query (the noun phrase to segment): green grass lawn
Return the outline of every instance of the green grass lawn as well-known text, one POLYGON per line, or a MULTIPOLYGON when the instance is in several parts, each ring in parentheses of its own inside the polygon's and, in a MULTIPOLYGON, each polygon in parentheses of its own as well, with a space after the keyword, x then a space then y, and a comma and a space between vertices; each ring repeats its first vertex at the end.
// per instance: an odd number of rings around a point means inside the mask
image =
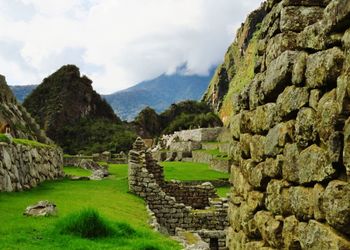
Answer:
MULTIPOLYGON (((109 171, 112 175, 102 181, 71 181, 67 179, 59 181, 52 181, 46 182, 29 191, 14 193, 0 193, 0 249, 16 249, 20 250, 49 249, 94 249, 156 250, 181 249, 178 243, 160 234, 153 232, 148 225, 148 216, 144 202, 141 198, 128 193, 127 172, 127 165, 110 165, 109 171), (57 230, 57 225, 68 216, 78 212, 86 208, 91 208, 96 210, 113 225, 120 223, 127 223, 137 232, 129 237, 110 237, 92 240, 80 238, 76 236, 60 234, 57 230), (58 209, 58 217, 37 218, 26 217, 21 214, 27 206, 35 203, 41 200, 49 200, 55 203, 58 209)), ((164 166, 166 179, 191 180, 212 180, 220 178, 227 178, 229 175, 208 169, 208 164, 192 163, 171 162, 161 164, 164 166)), ((65 167, 65 172, 70 175, 89 176, 90 171, 72 167, 65 167)), ((229 190, 227 187, 218 188, 218 195, 225 197, 229 190)))
POLYGON ((162 235, 152 231, 147 224, 148 216, 145 205, 143 200, 133 195, 128 193, 127 174, 127 165, 111 165, 110 170, 111 175, 108 179, 101 181, 73 181, 67 180, 46 182, 35 188, 29 191, 17 193, 0 193, 0 249, 17 249, 21 250, 42 249, 127 249, 131 250, 162 249, 166 250, 171 249, 182 249, 177 243, 162 235), (55 228, 56 224, 65 217, 70 214, 78 212, 85 208, 93 208, 99 211, 101 215, 112 223, 126 222, 136 230, 136 234, 132 237, 112 237, 103 239, 93 240, 83 239, 76 236, 64 235, 59 234, 55 228), (38 218, 26 217, 21 214, 28 205, 35 203, 40 200, 49 200, 55 203, 58 209, 58 217, 38 218))
POLYGON ((217 189, 216 187, 217 193, 220 197, 222 197, 226 198, 228 193, 230 193, 230 187, 218 187, 217 189))
POLYGON ((86 177, 91 175, 92 173, 92 171, 76 167, 70 166, 66 166, 64 167, 64 171, 67 175, 78 176, 82 176, 86 177))
POLYGON ((199 163, 185 162, 162 162, 161 164, 164 168, 165 179, 170 180, 174 179, 175 180, 213 180, 223 178, 227 178, 230 176, 226 173, 223 173, 209 169, 208 164, 199 163))

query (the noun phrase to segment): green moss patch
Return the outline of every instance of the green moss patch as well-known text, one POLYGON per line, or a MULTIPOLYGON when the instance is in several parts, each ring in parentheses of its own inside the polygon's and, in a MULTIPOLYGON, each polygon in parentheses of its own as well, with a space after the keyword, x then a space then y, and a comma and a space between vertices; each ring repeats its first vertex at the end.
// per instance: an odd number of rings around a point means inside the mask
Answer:
POLYGON ((4 134, 0 134, 0 142, 10 143, 10 139, 4 134))
POLYGON ((19 144, 27 146, 43 148, 48 148, 53 146, 49 145, 35 141, 31 140, 25 139, 14 138, 13 141, 15 144, 19 144))

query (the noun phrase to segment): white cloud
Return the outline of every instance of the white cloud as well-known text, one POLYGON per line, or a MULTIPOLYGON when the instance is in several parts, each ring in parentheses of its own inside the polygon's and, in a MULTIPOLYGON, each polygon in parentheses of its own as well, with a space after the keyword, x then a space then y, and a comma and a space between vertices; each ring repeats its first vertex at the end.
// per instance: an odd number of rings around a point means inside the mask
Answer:
POLYGON ((100 1, 93 0, 0 0, 0 31, 0 74, 6 74, 9 84, 31 84, 40 83, 42 79, 53 72, 64 64, 74 63, 81 68, 82 73, 86 74, 94 81, 93 85, 100 93, 108 93, 128 87, 142 80, 153 78, 165 72, 170 73, 174 72, 179 65, 187 64, 187 73, 196 74, 206 74, 209 68, 221 62, 228 46, 234 38, 234 32, 244 20, 247 14, 260 5, 261 0, 107 0, 100 1), (7 46, 5 51, 1 47, 1 41, 18 44, 16 47, 7 46), (9 50, 17 57, 8 59, 9 50))

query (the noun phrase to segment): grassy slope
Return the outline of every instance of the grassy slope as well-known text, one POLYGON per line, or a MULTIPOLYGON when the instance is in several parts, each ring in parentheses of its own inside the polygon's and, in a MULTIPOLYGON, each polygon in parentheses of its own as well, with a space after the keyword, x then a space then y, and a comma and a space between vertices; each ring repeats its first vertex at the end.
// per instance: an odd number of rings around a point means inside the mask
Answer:
POLYGON ((70 181, 68 180, 47 182, 30 191, 18 193, 0 193, 0 219, 1 223, 0 232, 0 249, 118 249, 128 249, 132 250, 143 249, 147 246, 154 246, 159 247, 153 249, 179 249, 178 245, 164 236, 152 232, 147 224, 148 215, 143 200, 135 196, 128 193, 127 178, 127 170, 126 166, 114 165, 110 167, 110 172, 114 175, 103 181, 70 181), (54 230, 55 225, 60 218, 69 214, 88 207, 96 208, 102 215, 112 221, 126 222, 133 226, 138 232, 137 237, 130 239, 121 239, 85 240, 72 236, 59 235, 54 230), (34 218, 24 217, 22 214, 26 206, 33 204, 40 200, 45 200, 47 199, 56 203, 59 211, 59 216, 50 218, 34 218))

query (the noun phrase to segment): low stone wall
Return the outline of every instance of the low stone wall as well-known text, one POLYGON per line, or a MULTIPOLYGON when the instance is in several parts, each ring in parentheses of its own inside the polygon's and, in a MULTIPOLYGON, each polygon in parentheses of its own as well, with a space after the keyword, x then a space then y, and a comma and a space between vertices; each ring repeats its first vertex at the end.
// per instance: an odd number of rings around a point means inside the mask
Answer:
POLYGON ((92 160, 96 162, 105 162, 111 164, 127 164, 127 159, 126 155, 122 154, 108 154, 104 153, 106 154, 95 154, 91 156, 78 155, 74 155, 64 156, 63 163, 64 161, 64 166, 74 166, 79 167, 81 161, 84 160, 92 160))
POLYGON ((193 162, 199 163, 203 163, 210 164, 211 160, 214 159, 214 155, 211 154, 204 150, 195 150, 197 151, 193 151, 192 154, 193 162))
POLYGON ((209 168, 217 171, 225 173, 229 173, 231 168, 231 163, 232 163, 230 159, 217 159, 213 158, 210 162, 209 168))
POLYGON ((15 191, 20 191, 34 187, 38 184, 46 180, 52 180, 60 178, 64 176, 63 169, 63 154, 61 149, 54 147, 32 147, 23 145, 15 144, 0 143, 0 191, 10 192, 15 191))
POLYGON ((217 141, 217 138, 222 130, 221 126, 216 128, 202 128, 190 130, 186 130, 175 132, 174 135, 179 138, 179 141, 194 141, 198 142, 211 141, 217 141))
MULTIPOLYGON (((227 215, 227 199, 222 199, 216 198, 213 186, 206 184, 201 187, 188 186, 174 182, 167 182, 164 180, 163 169, 152 157, 151 152, 147 150, 142 139, 138 138, 134 144, 134 148, 129 153, 129 166, 128 171, 129 191, 145 199, 148 206, 151 211, 156 224, 159 230, 174 235, 177 227, 190 231, 196 231, 204 229, 211 231, 223 231, 228 226, 227 215), (200 210, 194 209, 193 205, 201 208, 207 206, 211 208, 200 210), (199 189, 201 189, 200 199, 197 198, 199 189), (206 199, 203 192, 207 188, 206 199), (185 194, 188 197, 184 198, 185 194)), ((225 234, 220 236, 220 241, 225 240, 225 234)), ((222 247, 218 249, 226 249, 226 247, 222 247)))
POLYGON ((79 167, 81 161, 84 160, 91 160, 94 158, 91 156, 64 156, 63 159, 63 165, 66 166, 72 166, 79 167))
POLYGON ((194 186, 187 185, 178 181, 173 181, 171 182, 166 182, 163 187, 163 191, 167 193, 170 196, 174 197, 178 203, 182 203, 186 205, 186 206, 190 206, 196 209, 203 209, 209 205, 209 198, 217 197, 216 191, 213 186, 210 182, 194 186))
POLYGON ((195 141, 181 141, 179 142, 174 142, 170 144, 169 149, 170 151, 187 152, 192 152, 193 150, 197 150, 202 148, 202 146, 201 142, 195 141))
POLYGON ((181 183, 188 185, 197 186, 195 185, 200 185, 204 183, 209 182, 215 187, 222 187, 229 186, 230 184, 228 179, 219 179, 215 180, 197 180, 185 181, 181 181, 181 183))

